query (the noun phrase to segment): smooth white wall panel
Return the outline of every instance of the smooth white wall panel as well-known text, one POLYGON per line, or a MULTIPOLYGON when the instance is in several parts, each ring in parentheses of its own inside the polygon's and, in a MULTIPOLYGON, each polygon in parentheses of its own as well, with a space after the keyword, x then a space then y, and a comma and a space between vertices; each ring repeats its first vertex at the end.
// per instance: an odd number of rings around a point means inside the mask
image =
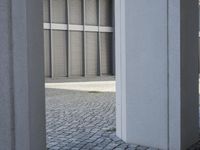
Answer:
POLYGON ((156 0, 152 1, 144 0, 126 0, 125 11, 126 23, 125 29, 126 37, 126 68, 127 72, 126 81, 126 115, 127 121, 126 125, 127 131, 127 142, 133 142, 138 144, 150 146, 164 149, 168 148, 168 109, 168 69, 167 71, 168 61, 167 30, 167 0, 156 0))
POLYGON ((115 30, 118 37, 116 37, 117 61, 117 86, 117 135, 129 143, 144 145, 166 150, 180 150, 187 149, 198 141, 198 127, 199 123, 198 100, 198 36, 198 0, 193 1, 183 0, 156 0, 152 2, 145 0, 128 0, 124 1, 116 1, 115 9, 121 11, 116 17, 116 25, 115 30))

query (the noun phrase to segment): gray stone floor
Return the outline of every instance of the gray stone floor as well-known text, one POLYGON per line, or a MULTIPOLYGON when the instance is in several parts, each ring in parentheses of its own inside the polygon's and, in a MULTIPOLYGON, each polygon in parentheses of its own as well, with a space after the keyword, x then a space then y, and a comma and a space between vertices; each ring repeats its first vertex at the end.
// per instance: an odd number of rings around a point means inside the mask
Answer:
MULTIPOLYGON (((79 83, 46 83, 46 114, 47 136, 47 148, 50 150, 148 150, 146 149, 153 150, 153 148, 149 148, 137 145, 127 144, 115 136, 115 89, 115 85, 114 81, 108 81, 99 83, 101 82, 79 83)), ((197 145, 191 149, 199 149, 197 145)))

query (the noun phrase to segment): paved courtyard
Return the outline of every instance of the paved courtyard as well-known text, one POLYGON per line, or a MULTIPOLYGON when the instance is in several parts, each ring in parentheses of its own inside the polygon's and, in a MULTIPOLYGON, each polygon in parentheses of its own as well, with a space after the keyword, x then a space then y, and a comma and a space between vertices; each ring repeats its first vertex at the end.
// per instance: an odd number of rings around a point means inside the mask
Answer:
POLYGON ((111 81, 69 82, 58 82, 56 83, 50 82, 46 83, 46 113, 47 135, 47 148, 50 150, 137 150, 147 150, 145 149, 153 150, 153 148, 149 148, 137 145, 126 144, 115 135, 116 130, 115 126, 115 82, 111 81))

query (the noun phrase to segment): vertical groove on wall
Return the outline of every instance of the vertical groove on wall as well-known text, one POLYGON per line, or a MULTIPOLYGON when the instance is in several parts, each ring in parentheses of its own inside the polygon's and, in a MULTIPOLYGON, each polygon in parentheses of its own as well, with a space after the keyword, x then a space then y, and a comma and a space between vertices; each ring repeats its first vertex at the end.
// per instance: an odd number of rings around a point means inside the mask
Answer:
POLYGON ((70 25, 69 18, 69 0, 65 1, 68 3, 66 3, 67 7, 66 5, 67 9, 65 10, 67 10, 66 14, 67 13, 66 17, 67 19, 67 30, 68 28, 67 33, 67 63, 68 61, 67 66, 67 76, 70 77, 70 29, 69 31, 70 26, 69 23, 70 25))
MULTIPOLYGON (((115 70, 116 72, 115 67, 115 44, 112 44, 111 54, 112 56, 111 57, 112 61, 111 59, 111 66, 112 64, 111 69, 111 75, 115 75, 115 70)), ((114 5, 115 1, 116 0, 112 0, 112 13, 111 11, 112 15, 112 27, 115 27, 115 6, 114 8, 115 4, 114 5)), ((112 43, 116 42, 115 41, 115 33, 113 29, 112 38, 112 43)))
POLYGON ((100 0, 98 0, 97 6, 97 10, 98 24, 98 67, 97 65, 98 71, 98 75, 101 76, 102 75, 101 66, 101 40, 100 25, 100 12, 101 14, 100 9, 100 0))
POLYGON ((86 6, 84 5, 86 4, 85 0, 83 0, 83 6, 82 4, 83 8, 83 76, 86 76, 87 69, 86 64, 86 58, 87 60, 86 53, 87 49, 86 48, 86 34, 85 27, 86 19, 85 14, 86 16, 85 10, 86 6))
MULTIPOLYGON (((121 113, 120 111, 121 115, 120 121, 121 129, 121 138, 123 138, 123 127, 124 129, 123 122, 123 117, 122 119, 123 113, 123 99, 124 97, 122 96, 125 96, 123 92, 124 92, 123 89, 124 88, 123 83, 123 73, 121 72, 123 72, 122 68, 123 70, 122 60, 122 56, 118 56, 120 57, 120 63, 119 61, 120 65, 120 73, 122 73, 118 75, 120 75, 120 80, 119 78, 120 82, 120 87, 121 85, 120 89, 121 93, 120 97, 121 95, 120 100, 120 109, 121 113)), ((123 4, 122 6, 122 1, 120 0, 120 8, 119 6, 120 10, 120 15, 119 19, 120 23, 119 22, 120 26, 120 35, 119 33, 120 37, 119 38, 121 42, 120 43, 120 48, 122 51, 121 47, 122 49, 122 41, 123 43, 122 38, 123 33, 122 26, 123 28, 122 24, 122 20, 123 16, 122 18, 123 13, 124 13, 126 13, 121 11, 123 11, 122 8, 123 4)), ((125 79, 124 84, 126 81, 125 79)), ((122 52, 119 50, 118 50, 118 51, 122 52)), ((124 15, 125 18, 125 14, 124 15)), ((120 52, 119 54, 121 54, 120 52)), ((116 92, 118 92, 117 90, 116 92)))
POLYGON ((169 108, 170 110, 169 105, 169 93, 170 95, 169 90, 169 0, 167 0, 167 124, 168 122, 167 127, 167 131, 168 129, 167 134, 168 134, 167 137, 167 144, 168 150, 169 150, 170 146, 170 119, 169 115, 170 117, 169 110, 170 112, 169 108))
MULTIPOLYGON (((9 25, 9 29, 11 30, 9 33, 9 40, 10 44, 9 46, 12 51, 10 57, 9 55, 11 63, 10 64, 11 69, 10 78, 9 76, 11 83, 10 81, 11 85, 10 85, 11 87, 11 92, 15 93, 14 83, 14 79, 12 75, 14 75, 14 59, 13 44, 11 44, 13 41, 12 36, 13 38, 13 17, 12 19, 13 13, 12 15, 13 11, 12 12, 13 7, 12 7, 13 5, 12 0, 9 0, 10 8, 9 14, 10 22, 8 25, 9 25)), ((16 120, 15 113, 15 107, 14 94, 10 93, 11 106, 10 110, 11 109, 11 138, 12 138, 11 141, 11 149, 15 149, 16 147, 16 136, 15 127, 16 123, 15 125, 16 120)))
POLYGON ((53 38, 52 23, 52 0, 50 0, 49 7, 49 11, 50 25, 50 59, 51 73, 51 78, 54 78, 54 64, 53 66, 54 62, 53 59, 54 61, 54 56, 53 52, 54 54, 53 47, 53 38))

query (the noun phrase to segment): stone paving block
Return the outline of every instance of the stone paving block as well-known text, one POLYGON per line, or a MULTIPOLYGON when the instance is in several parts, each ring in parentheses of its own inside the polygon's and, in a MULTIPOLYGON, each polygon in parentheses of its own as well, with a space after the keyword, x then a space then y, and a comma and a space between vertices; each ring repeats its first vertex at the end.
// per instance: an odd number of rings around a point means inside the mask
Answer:
POLYGON ((81 148, 71 148, 71 150, 79 150, 81 148))
POLYGON ((147 150, 158 150, 160 149, 152 148, 147 148, 147 150))
POLYGON ((93 148, 93 146, 94 148, 96 144, 90 143, 88 143, 85 145, 80 149, 87 149, 88 150, 93 148))
POLYGON ((130 148, 130 147, 125 150, 137 150, 137 148, 130 148))
POLYGON ((107 150, 111 150, 119 146, 120 145, 113 142, 111 142, 111 143, 107 145, 104 149, 107 150))
POLYGON ((118 148, 113 149, 116 150, 125 150, 125 149, 117 147, 118 148))
POLYGON ((146 147, 140 146, 135 149, 137 150, 147 150, 149 148, 146 147))
POLYGON ((94 147, 93 150, 103 150, 103 147, 94 147))

